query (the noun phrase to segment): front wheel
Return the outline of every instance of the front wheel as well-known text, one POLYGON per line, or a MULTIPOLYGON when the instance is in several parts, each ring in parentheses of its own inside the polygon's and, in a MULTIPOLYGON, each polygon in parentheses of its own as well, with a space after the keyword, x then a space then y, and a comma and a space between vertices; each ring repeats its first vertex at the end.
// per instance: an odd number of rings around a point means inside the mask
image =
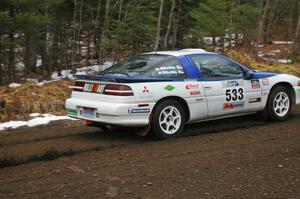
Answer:
POLYGON ((160 103, 156 108, 153 113, 152 126, 152 132, 160 139, 165 139, 177 137, 183 132, 184 126, 186 121, 186 117, 183 108, 181 104, 174 100, 165 100, 160 103))
POLYGON ((289 115, 291 109, 291 105, 292 106, 290 93, 288 88, 282 86, 278 86, 271 91, 267 104, 265 111, 267 117, 273 121, 282 121, 286 120, 289 115))

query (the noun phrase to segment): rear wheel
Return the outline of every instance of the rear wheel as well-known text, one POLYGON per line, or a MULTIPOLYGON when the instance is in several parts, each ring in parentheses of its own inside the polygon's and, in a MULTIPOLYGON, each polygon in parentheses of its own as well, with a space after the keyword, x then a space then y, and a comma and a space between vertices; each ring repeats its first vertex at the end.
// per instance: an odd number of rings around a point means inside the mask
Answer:
POLYGON ((272 90, 268 99, 267 105, 265 109, 266 116, 271 120, 274 121, 283 121, 287 119, 289 115, 291 108, 292 105, 291 96, 288 88, 281 86, 277 86, 279 87, 276 87, 272 90))
POLYGON ((174 100, 166 100, 164 101, 163 101, 158 105, 154 111, 153 115, 152 124, 152 130, 153 134, 157 136, 160 139, 165 139, 177 137, 183 132, 184 126, 186 121, 186 117, 183 108, 181 104, 174 100))

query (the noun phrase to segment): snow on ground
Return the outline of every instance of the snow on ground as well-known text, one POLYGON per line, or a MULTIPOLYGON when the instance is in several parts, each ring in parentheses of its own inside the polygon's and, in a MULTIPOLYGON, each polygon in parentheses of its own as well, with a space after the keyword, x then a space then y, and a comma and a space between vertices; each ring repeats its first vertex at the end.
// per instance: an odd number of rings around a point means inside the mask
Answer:
POLYGON ((11 121, 3 123, 0 123, 0 131, 8 129, 15 129, 24 126, 32 127, 34 126, 43 125, 47 124, 52 121, 65 120, 77 120, 66 116, 57 116, 49 114, 45 114, 33 113, 29 116, 34 118, 28 121, 11 121))
POLYGON ((292 44, 295 42, 291 41, 273 41, 273 44, 292 44))
POLYGON ((22 85, 18 83, 11 83, 10 85, 9 83, 9 88, 16 88, 22 85))

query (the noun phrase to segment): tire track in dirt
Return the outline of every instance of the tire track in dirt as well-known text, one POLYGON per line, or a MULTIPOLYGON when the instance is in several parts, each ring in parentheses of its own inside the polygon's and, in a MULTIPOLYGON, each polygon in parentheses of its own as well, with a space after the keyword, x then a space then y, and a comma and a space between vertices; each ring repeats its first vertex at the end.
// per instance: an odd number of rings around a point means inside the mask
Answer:
MULTIPOLYGON (((112 132, 102 131, 96 128, 86 127, 78 122, 72 122, 70 123, 60 123, 53 125, 49 125, 41 127, 27 128, 21 130, 11 131, 8 133, 0 134, 0 167, 4 167, 27 163, 33 161, 52 160, 62 156, 66 156, 91 151, 98 151, 109 148, 118 147, 153 141, 151 138, 139 136, 134 133, 127 130, 122 132, 121 130, 112 132)), ((264 121, 257 114, 219 120, 186 125, 185 136, 196 136, 202 134, 223 132, 243 128, 250 128, 261 125, 267 125, 271 122, 264 121)), ((299 120, 300 112, 298 108, 291 116, 290 120, 299 120)))

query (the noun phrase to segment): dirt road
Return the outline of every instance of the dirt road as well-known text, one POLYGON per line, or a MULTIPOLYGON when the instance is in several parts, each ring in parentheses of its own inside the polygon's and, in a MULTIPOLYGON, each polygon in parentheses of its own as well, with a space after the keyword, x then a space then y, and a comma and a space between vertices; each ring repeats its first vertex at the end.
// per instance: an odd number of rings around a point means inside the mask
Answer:
POLYGON ((147 137, 142 137, 129 132, 119 132, 109 133, 100 131, 95 128, 87 128, 77 122, 61 122, 42 127, 9 131, 0 134, 0 194, 0 198, 131 198, 300 198, 300 110, 298 106, 288 121, 283 123, 273 123, 262 121, 255 115, 190 125, 186 127, 187 136, 173 140, 157 141, 147 137))

